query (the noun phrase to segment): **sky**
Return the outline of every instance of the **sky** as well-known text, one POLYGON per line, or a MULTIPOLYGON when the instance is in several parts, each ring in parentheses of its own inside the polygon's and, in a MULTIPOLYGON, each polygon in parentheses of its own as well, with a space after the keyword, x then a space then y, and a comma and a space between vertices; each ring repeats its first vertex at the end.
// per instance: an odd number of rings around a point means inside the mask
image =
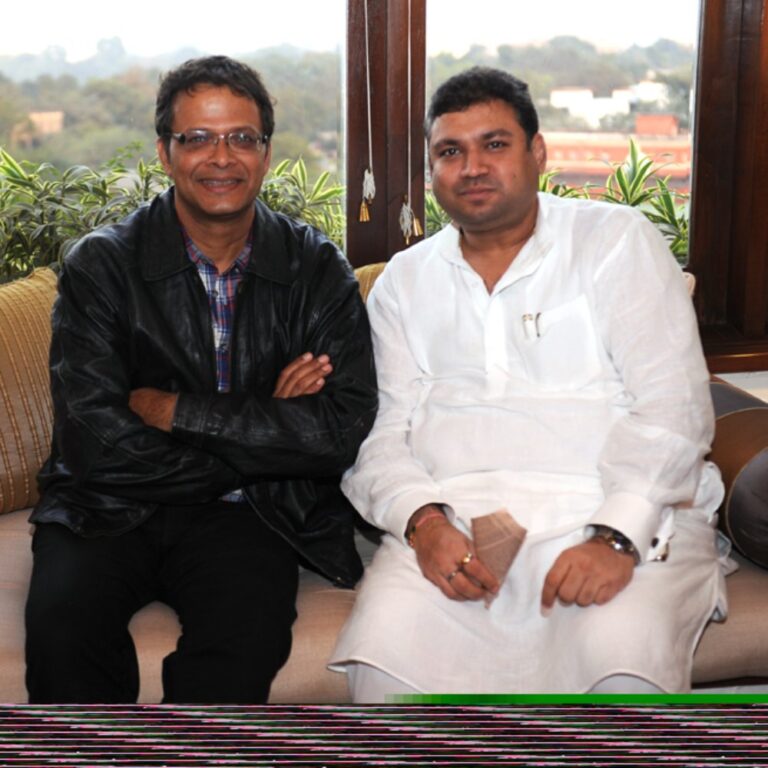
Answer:
MULTIPOLYGON (((4 33, 0 54, 39 53, 50 46, 64 47, 71 62, 94 55, 97 40, 119 36, 129 54, 150 56, 189 46, 207 53, 228 53, 233 55, 285 43, 312 50, 333 50, 340 47, 344 38, 346 0, 278 0, 267 3, 256 0, 227 0, 220 8, 203 3, 178 3, 137 0, 119 6, 109 3, 96 12, 92 0, 38 0, 34 3, 20 2, 6 3, 2 13, 4 33)), ((473 42, 494 48, 503 43, 541 42, 557 35, 575 35, 592 41, 602 48, 623 48, 635 43, 647 45, 664 36, 689 45, 695 42, 699 0, 643 0, 642 4, 627 0, 428 0, 428 53, 448 51, 461 56, 473 42)))

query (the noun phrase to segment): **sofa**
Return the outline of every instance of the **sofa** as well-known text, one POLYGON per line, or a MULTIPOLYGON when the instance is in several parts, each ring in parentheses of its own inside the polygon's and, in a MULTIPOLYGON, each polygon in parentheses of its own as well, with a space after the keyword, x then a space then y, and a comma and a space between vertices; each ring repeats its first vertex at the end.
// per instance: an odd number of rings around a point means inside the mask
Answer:
MULTIPOLYGON (((56 273, 44 267, 25 278, 0 286, 0 703, 24 703, 27 699, 24 683, 24 608, 31 568, 29 512, 37 497, 35 474, 48 453, 52 419, 47 366, 51 307, 55 296, 56 273)), ((713 394, 719 415, 713 458, 721 466, 729 491, 721 513, 721 522, 741 552, 736 555, 740 568, 727 578, 730 615, 724 623, 711 623, 705 630, 694 659, 694 683, 711 686, 753 681, 768 682, 768 513, 768 405, 723 382, 713 381, 713 394)), ((302 571, 292 651, 288 661, 275 680, 270 697, 270 703, 348 703, 346 676, 328 671, 325 666, 338 633, 355 600, 355 591, 335 588, 311 571, 302 571)), ((152 603, 136 613, 130 625, 140 663, 140 703, 158 703, 162 697, 160 669, 163 657, 174 648, 181 629, 173 611, 161 603, 152 603)), ((375 265, 357 270, 362 292, 366 295, 381 266, 375 265)), ((365 561, 369 559, 376 546, 375 534, 360 532, 359 543, 365 561)))

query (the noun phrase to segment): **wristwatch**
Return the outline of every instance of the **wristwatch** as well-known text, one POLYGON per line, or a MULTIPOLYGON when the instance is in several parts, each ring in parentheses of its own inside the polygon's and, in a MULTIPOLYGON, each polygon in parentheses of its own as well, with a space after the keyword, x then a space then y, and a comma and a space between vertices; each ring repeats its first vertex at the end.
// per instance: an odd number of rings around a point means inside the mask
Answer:
POLYGON ((613 549, 618 552, 632 555, 635 565, 640 564, 640 557, 638 552, 633 543, 625 536, 617 530, 607 526, 599 525, 592 525, 593 532, 589 540, 597 539, 605 543, 613 549))

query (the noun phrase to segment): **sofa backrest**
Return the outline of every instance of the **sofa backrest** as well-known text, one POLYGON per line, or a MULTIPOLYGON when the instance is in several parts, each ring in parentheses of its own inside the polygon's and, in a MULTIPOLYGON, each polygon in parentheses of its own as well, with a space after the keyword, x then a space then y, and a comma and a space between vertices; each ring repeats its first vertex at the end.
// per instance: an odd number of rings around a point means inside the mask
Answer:
POLYGON ((361 295, 364 301, 366 301, 374 283, 383 270, 386 265, 385 261, 376 263, 356 268, 355 275, 358 281, 361 295))
POLYGON ((50 315, 56 292, 56 275, 51 269, 41 268, 28 277, 0 286, 0 514, 32 506, 38 498, 35 477, 50 448, 52 413, 49 385, 48 361, 51 332, 50 315))

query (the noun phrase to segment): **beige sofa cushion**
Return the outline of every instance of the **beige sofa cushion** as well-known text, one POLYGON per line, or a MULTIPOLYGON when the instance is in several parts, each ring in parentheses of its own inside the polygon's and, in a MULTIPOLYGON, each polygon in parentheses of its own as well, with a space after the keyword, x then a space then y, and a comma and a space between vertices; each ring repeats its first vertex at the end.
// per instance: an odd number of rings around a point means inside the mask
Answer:
POLYGON ((706 628, 694 656, 693 683, 707 683, 754 678, 768 682, 768 572, 738 556, 739 570, 727 577, 728 616, 724 623, 712 622, 706 628))
POLYGON ((23 509, 34 504, 37 499, 35 476, 50 450, 52 411, 49 389, 48 357, 51 332, 50 319, 51 309, 56 292, 56 275, 51 269, 38 269, 29 277, 0 286, 0 513, 23 509))

